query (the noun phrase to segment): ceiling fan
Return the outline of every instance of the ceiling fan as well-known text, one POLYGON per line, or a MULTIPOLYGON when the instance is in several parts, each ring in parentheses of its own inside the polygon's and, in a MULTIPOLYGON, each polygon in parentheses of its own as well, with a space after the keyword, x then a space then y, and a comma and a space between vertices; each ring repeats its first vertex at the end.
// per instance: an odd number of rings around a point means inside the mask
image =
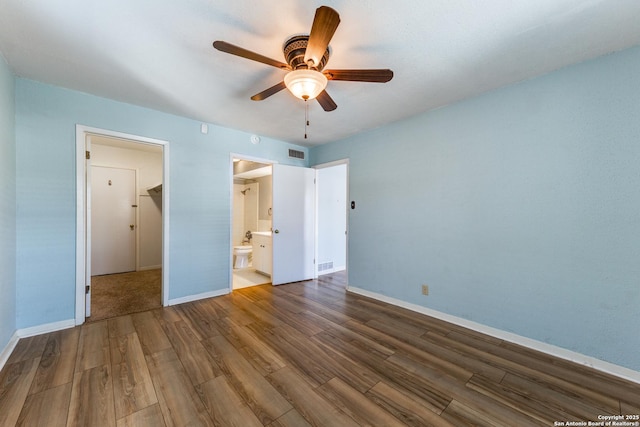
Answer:
POLYGON ((220 51, 231 54, 279 68, 288 72, 285 76, 283 81, 251 97, 255 101, 263 100, 287 87, 293 95, 304 100, 316 99, 325 111, 334 111, 338 106, 325 90, 329 80, 384 83, 390 81, 393 77, 393 71, 389 69, 324 69, 330 55, 329 43, 340 22, 339 14, 332 8, 325 6, 320 6, 316 11, 310 34, 306 35, 295 35, 286 40, 283 46, 283 51, 286 63, 275 60, 223 41, 215 41, 212 46, 220 51))

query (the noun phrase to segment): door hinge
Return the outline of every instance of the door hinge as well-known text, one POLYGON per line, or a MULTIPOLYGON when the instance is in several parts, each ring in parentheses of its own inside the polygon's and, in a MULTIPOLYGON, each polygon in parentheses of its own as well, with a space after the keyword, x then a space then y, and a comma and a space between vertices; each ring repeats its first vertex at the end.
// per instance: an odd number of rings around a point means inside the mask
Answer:
POLYGON ((91 158, 90 153, 90 151, 86 151, 86 159, 89 160, 91 158))
POLYGON ((88 294, 89 294, 90 290, 90 286, 88 284, 85 288, 85 293, 88 294))

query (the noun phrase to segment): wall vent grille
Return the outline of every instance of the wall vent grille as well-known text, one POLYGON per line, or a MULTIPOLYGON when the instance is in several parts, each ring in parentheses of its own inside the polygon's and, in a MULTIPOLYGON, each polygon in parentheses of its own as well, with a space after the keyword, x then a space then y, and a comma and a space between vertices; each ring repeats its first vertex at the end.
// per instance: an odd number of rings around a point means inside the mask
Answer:
POLYGON ((290 158, 303 159, 304 161, 305 157, 305 153, 302 151, 291 149, 289 149, 289 156, 290 158))
POLYGON ((331 260, 330 262, 322 263, 318 265, 318 270, 319 272, 333 269, 333 263, 331 260))

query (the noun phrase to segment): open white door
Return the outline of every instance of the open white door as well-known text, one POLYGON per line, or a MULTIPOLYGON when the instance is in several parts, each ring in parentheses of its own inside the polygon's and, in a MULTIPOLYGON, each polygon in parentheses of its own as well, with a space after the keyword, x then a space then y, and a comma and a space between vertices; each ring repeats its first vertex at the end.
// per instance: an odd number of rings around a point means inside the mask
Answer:
POLYGON ((276 285, 310 279, 314 278, 315 270, 315 185, 315 169, 274 164, 272 177, 273 187, 273 220, 272 224, 273 232, 273 255, 272 284, 276 285))

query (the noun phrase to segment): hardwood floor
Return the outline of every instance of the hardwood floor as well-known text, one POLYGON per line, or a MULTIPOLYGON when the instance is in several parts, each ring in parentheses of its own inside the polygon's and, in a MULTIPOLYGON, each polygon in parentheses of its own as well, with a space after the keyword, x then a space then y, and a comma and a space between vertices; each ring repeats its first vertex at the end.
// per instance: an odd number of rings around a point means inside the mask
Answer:
POLYGON ((553 426, 566 421, 599 421, 599 416, 640 414, 640 385, 632 383, 413 312, 344 291, 344 274, 338 273, 315 280, 274 287, 265 285, 235 291, 230 295, 115 318, 21 340, 0 375, 0 426, 269 426, 427 426, 553 426))

